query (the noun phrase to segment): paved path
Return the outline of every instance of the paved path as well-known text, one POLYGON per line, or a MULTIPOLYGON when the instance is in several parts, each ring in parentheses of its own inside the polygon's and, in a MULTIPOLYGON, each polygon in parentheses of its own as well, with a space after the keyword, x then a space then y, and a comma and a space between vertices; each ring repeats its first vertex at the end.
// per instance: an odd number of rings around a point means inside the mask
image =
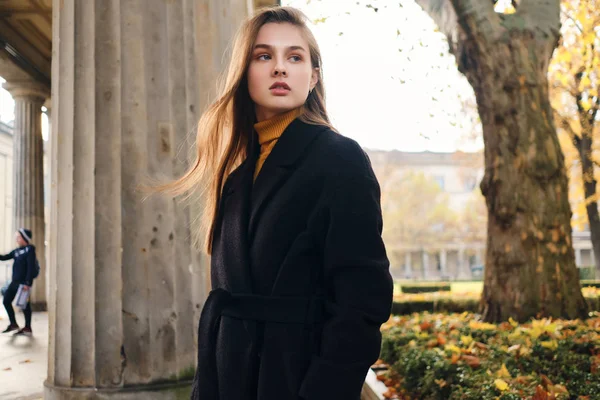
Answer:
MULTIPOLYGON (((48 337, 48 316, 46 312, 35 312, 32 318, 33 337, 9 334, 0 334, 0 400, 37 400, 43 398, 43 383, 46 377, 47 369, 48 337)), ((0 304, 0 331, 4 330, 9 323, 5 308, 0 304)), ((16 317, 20 326, 24 326, 24 315, 18 310, 16 317)))

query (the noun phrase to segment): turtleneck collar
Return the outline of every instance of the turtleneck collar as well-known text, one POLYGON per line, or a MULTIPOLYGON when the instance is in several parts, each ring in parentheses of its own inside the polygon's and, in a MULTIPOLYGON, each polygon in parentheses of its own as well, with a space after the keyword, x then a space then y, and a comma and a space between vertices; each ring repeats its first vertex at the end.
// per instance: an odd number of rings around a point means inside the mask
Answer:
POLYGON ((279 138, 290 123, 300 115, 302 111, 302 106, 282 114, 277 115, 269 119, 254 124, 254 127, 258 135, 259 142, 261 146, 264 144, 279 138))

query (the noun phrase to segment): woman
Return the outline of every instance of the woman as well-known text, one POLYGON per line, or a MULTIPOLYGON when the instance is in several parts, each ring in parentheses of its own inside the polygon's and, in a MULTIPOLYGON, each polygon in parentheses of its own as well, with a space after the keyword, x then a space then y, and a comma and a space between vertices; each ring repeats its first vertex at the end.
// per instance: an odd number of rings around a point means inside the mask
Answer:
POLYGON ((379 187, 368 158, 357 143, 336 133, 331 126, 326 112, 318 46, 300 11, 287 7, 277 7, 261 11, 243 25, 236 39, 226 81, 219 98, 200 119, 197 139, 198 159, 192 168, 180 179, 162 189, 176 195, 191 191, 204 183, 208 193, 207 218, 207 251, 212 254, 211 267, 212 290, 203 308, 198 331, 198 362, 192 399, 251 400, 341 399, 358 400, 368 367, 378 358, 380 347, 380 325, 389 318, 392 295, 392 282, 385 250, 381 237, 382 224, 379 187))
POLYGON ((5 255, 0 255, 0 261, 4 261, 14 259, 11 282, 4 294, 3 303, 9 317, 10 322, 8 326, 2 333, 6 333, 14 331, 17 334, 32 335, 31 323, 32 311, 29 301, 24 311, 25 321, 25 327, 20 329, 17 323, 12 303, 18 291, 20 284, 24 285, 23 290, 30 290, 35 277, 36 265, 36 259, 35 246, 31 245, 32 235, 32 231, 22 228, 15 233, 15 237, 18 248, 5 255))

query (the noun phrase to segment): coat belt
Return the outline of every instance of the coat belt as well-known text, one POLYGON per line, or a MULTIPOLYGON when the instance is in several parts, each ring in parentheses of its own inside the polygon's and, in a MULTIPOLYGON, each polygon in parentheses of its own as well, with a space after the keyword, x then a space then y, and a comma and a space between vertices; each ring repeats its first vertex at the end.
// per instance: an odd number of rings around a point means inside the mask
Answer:
POLYGON ((283 297, 265 296, 250 294, 233 294, 221 288, 217 288, 210 292, 202 311, 200 318, 198 332, 198 362, 192 390, 192 400, 219 400, 217 365, 216 360, 216 343, 221 317, 226 316, 246 320, 281 323, 310 325, 323 322, 325 315, 324 310, 325 302, 323 297, 283 297))

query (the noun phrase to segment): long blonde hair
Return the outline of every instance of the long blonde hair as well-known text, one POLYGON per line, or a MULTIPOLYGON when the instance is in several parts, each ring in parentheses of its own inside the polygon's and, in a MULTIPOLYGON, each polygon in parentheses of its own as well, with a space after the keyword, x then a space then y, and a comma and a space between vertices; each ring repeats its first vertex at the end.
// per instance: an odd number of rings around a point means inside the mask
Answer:
POLYGON ((213 234, 224 183, 229 174, 246 158, 251 136, 254 130, 255 116, 254 104, 249 95, 247 79, 247 72, 251 59, 253 48, 260 28, 267 23, 289 23, 299 28, 307 41, 313 68, 318 68, 319 80, 305 102, 300 119, 306 123, 331 127, 325 105, 325 92, 322 78, 321 57, 317 42, 307 25, 307 17, 296 8, 275 6, 262 9, 254 16, 245 21, 237 33, 235 39, 230 63, 226 72, 220 79, 221 83, 216 101, 210 105, 201 117, 198 125, 196 142, 197 152, 196 160, 184 175, 174 181, 159 186, 155 189, 176 196, 185 195, 189 198, 192 193, 201 193, 205 199, 205 206, 201 216, 201 223, 196 233, 196 239, 204 239, 204 247, 209 255, 212 251, 213 234))

